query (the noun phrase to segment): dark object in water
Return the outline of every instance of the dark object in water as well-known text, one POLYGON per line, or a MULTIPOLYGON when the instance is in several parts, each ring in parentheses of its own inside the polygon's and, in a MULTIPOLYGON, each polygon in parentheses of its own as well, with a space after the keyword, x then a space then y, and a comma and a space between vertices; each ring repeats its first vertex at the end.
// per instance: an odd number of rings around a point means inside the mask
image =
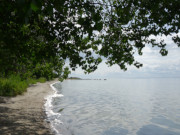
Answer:
POLYGON ((61 108, 61 110, 60 108, 58 112, 62 112, 64 109, 65 108, 61 108))

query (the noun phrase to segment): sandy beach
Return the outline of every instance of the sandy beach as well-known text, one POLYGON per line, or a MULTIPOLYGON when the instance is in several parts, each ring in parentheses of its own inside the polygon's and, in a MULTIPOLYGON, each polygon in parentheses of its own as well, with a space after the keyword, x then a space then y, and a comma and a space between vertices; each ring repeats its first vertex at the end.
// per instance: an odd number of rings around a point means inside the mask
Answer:
POLYGON ((44 106, 45 100, 44 98, 48 95, 53 93, 53 91, 50 86, 50 84, 59 81, 56 79, 52 81, 48 81, 45 83, 38 83, 29 87, 27 90, 23 95, 19 95, 15 97, 9 98, 0 97, 0 135, 52 135, 52 131, 51 133, 49 122, 45 121, 46 114, 45 116, 44 106))

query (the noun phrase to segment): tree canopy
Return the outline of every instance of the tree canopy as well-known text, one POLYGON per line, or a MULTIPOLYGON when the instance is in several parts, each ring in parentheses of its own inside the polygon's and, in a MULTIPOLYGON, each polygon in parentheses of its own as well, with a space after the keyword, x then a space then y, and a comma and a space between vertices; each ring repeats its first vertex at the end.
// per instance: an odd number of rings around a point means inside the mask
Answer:
POLYGON ((106 58, 108 65, 118 64, 122 70, 127 70, 127 65, 133 65, 139 68, 143 65, 134 59, 134 55, 137 53, 142 56, 142 49, 147 45, 155 46, 159 47, 159 51, 163 56, 167 55, 166 44, 164 40, 158 41, 152 37, 165 35, 166 36, 171 35, 174 42, 179 48, 180 44, 180 38, 178 34, 180 27, 180 0, 94 0, 46 0, 42 1, 38 0, 0 0, 0 66, 1 76, 6 76, 13 73, 17 73, 25 78, 28 76, 34 76, 38 78, 43 76, 49 79, 53 77, 54 73, 63 78, 67 78, 68 69, 64 67, 65 61, 68 60, 70 66, 74 71, 79 65, 87 73, 94 72, 97 68, 98 64, 102 62, 102 58, 106 58))

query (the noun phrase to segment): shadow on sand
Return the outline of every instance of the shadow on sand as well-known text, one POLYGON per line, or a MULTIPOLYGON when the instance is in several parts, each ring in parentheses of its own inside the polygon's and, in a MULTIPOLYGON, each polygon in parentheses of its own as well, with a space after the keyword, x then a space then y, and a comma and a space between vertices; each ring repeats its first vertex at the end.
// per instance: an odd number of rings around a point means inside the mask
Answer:
POLYGON ((52 134, 48 128, 43 124, 42 123, 46 121, 43 121, 44 117, 44 115, 42 114, 37 114, 35 112, 33 116, 31 112, 28 116, 26 111, 26 116, 22 114, 24 114, 21 110, 17 110, 6 107, 4 107, 0 106, 0 134, 3 135, 52 135, 52 134))

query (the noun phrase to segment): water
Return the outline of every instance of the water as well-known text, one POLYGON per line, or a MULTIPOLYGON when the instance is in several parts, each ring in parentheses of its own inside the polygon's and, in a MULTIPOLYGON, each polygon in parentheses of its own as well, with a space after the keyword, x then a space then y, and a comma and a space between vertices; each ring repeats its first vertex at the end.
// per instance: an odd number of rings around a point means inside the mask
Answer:
POLYGON ((62 83, 53 84, 57 91, 51 98, 47 99, 49 104, 50 105, 46 105, 47 111, 49 109, 48 118, 51 122, 52 127, 57 134, 68 135, 180 135, 180 79, 120 79, 118 80, 67 80, 62 83))

